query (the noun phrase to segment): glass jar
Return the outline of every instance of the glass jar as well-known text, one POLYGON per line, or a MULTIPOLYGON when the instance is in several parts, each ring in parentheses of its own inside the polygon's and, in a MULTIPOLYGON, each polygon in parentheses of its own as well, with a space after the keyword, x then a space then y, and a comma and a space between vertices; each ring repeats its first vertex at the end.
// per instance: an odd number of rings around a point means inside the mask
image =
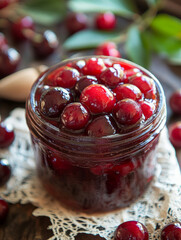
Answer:
MULTIPOLYGON (((136 200, 144 192, 154 176, 156 161, 156 152, 160 133, 165 124, 166 116, 165 98, 162 87, 159 82, 150 72, 139 66, 126 60, 120 59, 119 61, 129 64, 140 69, 145 74, 153 79, 156 86, 158 103, 156 111, 147 121, 138 128, 130 132, 100 137, 92 137, 69 133, 61 130, 43 118, 37 109, 37 102, 35 95, 38 91, 39 86, 48 75, 58 68, 74 61, 90 58, 90 57, 74 59, 65 61, 51 68, 39 77, 33 86, 29 97, 26 104, 26 116, 27 122, 31 135, 38 175, 42 183, 49 193, 56 197, 63 206, 76 211, 80 211, 88 213, 103 212, 109 211, 128 206, 136 200)), ((115 61, 119 59, 115 58, 110 59, 115 61)))

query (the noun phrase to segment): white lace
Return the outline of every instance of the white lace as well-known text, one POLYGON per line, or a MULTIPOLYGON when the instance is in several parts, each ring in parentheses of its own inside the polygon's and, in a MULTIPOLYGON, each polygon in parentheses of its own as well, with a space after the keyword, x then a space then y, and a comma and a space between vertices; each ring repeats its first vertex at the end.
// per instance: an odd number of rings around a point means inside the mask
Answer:
POLYGON ((19 202, 23 204, 30 203, 37 207, 33 212, 33 215, 38 216, 46 216, 50 218, 51 225, 50 228, 53 232, 53 236, 49 239, 54 240, 73 240, 78 233, 98 234, 108 240, 113 239, 114 232, 116 228, 122 221, 135 220, 142 222, 148 229, 150 236, 150 240, 159 239, 160 232, 162 227, 169 222, 178 221, 181 219, 181 177, 179 168, 173 147, 169 144, 166 128, 162 133, 157 154, 158 164, 155 178, 145 194, 138 201, 127 208, 106 214, 89 216, 82 214, 69 211, 62 208, 58 202, 50 196, 47 193, 42 187, 35 173, 35 166, 31 146, 29 132, 25 120, 25 110, 19 108, 14 110, 6 120, 6 122, 14 126, 16 137, 14 142, 9 149, 0 150, 0 157, 7 157, 10 161, 13 170, 13 174, 6 187, 0 188, 0 196, 11 203, 15 203, 19 202))

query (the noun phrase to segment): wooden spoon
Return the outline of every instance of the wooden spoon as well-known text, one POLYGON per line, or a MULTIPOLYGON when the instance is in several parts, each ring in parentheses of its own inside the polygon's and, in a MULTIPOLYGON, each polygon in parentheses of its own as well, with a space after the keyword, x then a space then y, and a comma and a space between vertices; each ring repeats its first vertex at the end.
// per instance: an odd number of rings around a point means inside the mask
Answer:
POLYGON ((0 80, 0 98, 22 102, 20 101, 25 101, 28 96, 30 92, 30 90, 34 82, 37 78, 41 72, 45 71, 47 68, 46 66, 42 65, 36 68, 27 68, 14 73, 0 80))

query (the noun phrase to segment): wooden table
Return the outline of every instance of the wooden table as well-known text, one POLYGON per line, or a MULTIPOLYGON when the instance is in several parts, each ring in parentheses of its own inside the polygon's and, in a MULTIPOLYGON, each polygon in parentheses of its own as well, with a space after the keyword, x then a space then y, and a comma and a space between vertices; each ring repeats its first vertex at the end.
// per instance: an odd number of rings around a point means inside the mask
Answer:
MULTIPOLYGON (((36 217, 32 216, 32 211, 36 208, 30 204, 25 205, 15 204, 10 204, 10 209, 7 220, 4 224, 0 226, 0 240, 42 240, 47 239, 52 236, 51 230, 47 230, 47 228, 50 224, 49 218, 45 217, 36 217)), ((157 57, 154 57, 152 62, 151 71, 161 82, 165 92, 167 103, 170 96, 172 92, 176 89, 181 88, 181 66, 172 66, 168 64, 163 60, 157 57)), ((0 113, 3 119, 9 115, 10 111, 17 107, 24 107, 26 103, 21 103, 0 99, 0 113)), ((26 56, 25 60, 21 64, 20 68, 23 68, 32 65, 32 60, 33 56, 29 50, 29 45, 28 47, 26 43, 18 47, 19 51, 24 53, 26 56)), ((59 50, 57 53, 44 61, 43 63, 49 66, 57 62, 62 58, 59 50)), ((85 239, 90 240, 99 240, 104 238, 97 236, 83 234, 79 234, 76 238, 76 240, 81 240, 85 239)), ((168 124, 179 119, 181 120, 181 116, 176 116, 172 115, 169 105, 167 104, 168 113, 168 117, 167 124, 168 124)), ((177 156, 181 166, 181 150, 177 149, 177 156)), ((39 64, 42 62, 37 62, 33 61, 33 65, 39 64)))

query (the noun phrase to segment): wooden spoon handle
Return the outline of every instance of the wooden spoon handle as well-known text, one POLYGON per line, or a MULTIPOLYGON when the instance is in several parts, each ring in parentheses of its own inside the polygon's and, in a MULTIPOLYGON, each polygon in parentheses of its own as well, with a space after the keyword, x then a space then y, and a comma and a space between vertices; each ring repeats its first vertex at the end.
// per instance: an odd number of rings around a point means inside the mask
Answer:
POLYGON ((0 98, 2 98, 15 101, 25 101, 28 96, 30 92, 30 90, 35 80, 36 80, 40 73, 41 72, 45 71, 47 68, 46 66, 41 66, 37 68, 27 68, 14 73, 0 80, 0 98))

